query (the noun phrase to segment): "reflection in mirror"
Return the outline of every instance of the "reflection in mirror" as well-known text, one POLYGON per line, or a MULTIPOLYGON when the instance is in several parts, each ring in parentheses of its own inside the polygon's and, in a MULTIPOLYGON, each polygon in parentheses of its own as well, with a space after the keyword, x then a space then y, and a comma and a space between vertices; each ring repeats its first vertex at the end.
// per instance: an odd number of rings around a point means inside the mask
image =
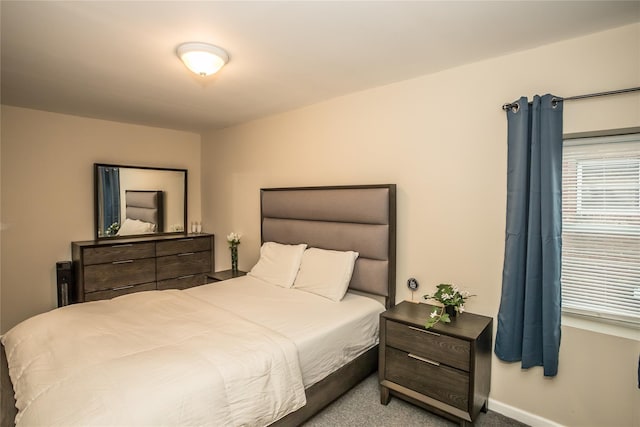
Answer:
POLYGON ((187 183, 187 171, 183 169, 154 168, 103 164, 94 164, 95 189, 96 239, 141 236, 152 234, 181 233, 186 229, 187 183))

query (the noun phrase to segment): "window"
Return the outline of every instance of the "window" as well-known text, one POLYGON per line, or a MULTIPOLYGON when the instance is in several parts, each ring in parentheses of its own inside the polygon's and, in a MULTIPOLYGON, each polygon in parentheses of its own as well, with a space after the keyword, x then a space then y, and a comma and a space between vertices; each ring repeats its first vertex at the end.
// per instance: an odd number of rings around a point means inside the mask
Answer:
POLYGON ((570 139, 564 140, 562 182, 563 219, 562 277, 562 311, 632 324, 640 326, 640 133, 629 134, 570 139))

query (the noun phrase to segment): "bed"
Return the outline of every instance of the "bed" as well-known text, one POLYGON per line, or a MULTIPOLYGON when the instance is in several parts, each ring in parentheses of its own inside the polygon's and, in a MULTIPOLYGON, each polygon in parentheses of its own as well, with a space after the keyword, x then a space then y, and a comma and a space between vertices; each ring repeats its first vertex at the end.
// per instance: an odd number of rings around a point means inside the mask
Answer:
MULTIPOLYGON (((19 384, 32 366, 50 368, 47 358, 61 353, 62 363, 55 372, 77 377, 93 376, 93 389, 74 381, 72 387, 58 389, 59 378, 38 392, 15 390, 20 411, 16 420, 27 425, 46 419, 52 425, 49 408, 59 405, 75 408, 63 412, 57 424, 132 424, 299 425, 376 369, 378 314, 395 303, 395 185, 362 186, 261 189, 261 229, 263 242, 260 259, 248 276, 180 291, 143 292, 106 301, 62 308, 35 318, 48 326, 41 334, 44 338, 63 331, 49 350, 27 363, 13 360, 22 340, 12 330, 3 337, 13 382, 19 384), (314 273, 328 255, 354 253, 358 253, 347 281, 348 289, 342 298, 333 294, 319 295, 314 273), (268 283, 267 255, 293 248, 301 259, 290 287, 268 283), (54 396, 33 415, 24 409, 26 400, 44 393, 54 396), (64 342, 70 335, 79 337, 83 355, 70 354, 64 342), (146 389, 123 385, 137 375, 149 380, 146 389), (77 315, 84 319, 86 309, 101 320, 98 329, 86 321, 78 322, 77 315), (105 403, 119 410, 94 413, 91 408, 105 403), (90 368, 103 357, 111 363, 98 370, 90 368), (170 342, 162 342, 151 350, 150 343, 157 343, 156 331, 170 342), (112 417, 113 413, 128 412, 135 413, 124 418, 112 417), (199 346, 212 342, 213 354, 199 346), (118 363, 133 356, 136 365, 118 363)), ((50 381, 52 372, 40 373, 42 382, 50 381)))
POLYGON ((160 232, 164 232, 164 202, 163 191, 149 190, 125 190, 125 218, 120 227, 117 233, 118 236, 133 235, 137 235, 160 232))

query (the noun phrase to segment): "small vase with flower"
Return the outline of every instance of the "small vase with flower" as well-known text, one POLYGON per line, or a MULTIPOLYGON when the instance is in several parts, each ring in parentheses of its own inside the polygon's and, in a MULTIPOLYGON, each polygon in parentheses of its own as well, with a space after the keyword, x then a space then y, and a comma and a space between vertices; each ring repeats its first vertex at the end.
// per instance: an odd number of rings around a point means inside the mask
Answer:
POLYGON ((240 244, 241 234, 233 232, 226 237, 228 242, 231 254, 231 269, 233 273, 238 273, 238 245, 240 244))

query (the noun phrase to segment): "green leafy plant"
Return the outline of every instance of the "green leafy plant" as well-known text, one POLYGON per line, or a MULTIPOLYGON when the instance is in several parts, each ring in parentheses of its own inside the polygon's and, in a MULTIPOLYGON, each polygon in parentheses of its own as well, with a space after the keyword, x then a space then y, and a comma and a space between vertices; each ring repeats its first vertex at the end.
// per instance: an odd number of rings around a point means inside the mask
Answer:
POLYGON ((446 311, 446 307, 452 307, 458 313, 463 313, 465 310, 464 304, 468 298, 475 295, 470 295, 468 291, 459 290, 454 284, 438 284, 436 292, 432 295, 424 295, 424 299, 428 300, 432 299, 437 301, 443 305, 441 307, 437 307, 431 312, 430 316, 425 325, 427 329, 432 327, 439 322, 447 323, 451 323, 451 317, 446 311))
POLYGON ((106 235, 109 236, 115 236, 119 230, 120 226, 121 225, 117 222, 115 222, 109 226, 106 230, 106 235))

